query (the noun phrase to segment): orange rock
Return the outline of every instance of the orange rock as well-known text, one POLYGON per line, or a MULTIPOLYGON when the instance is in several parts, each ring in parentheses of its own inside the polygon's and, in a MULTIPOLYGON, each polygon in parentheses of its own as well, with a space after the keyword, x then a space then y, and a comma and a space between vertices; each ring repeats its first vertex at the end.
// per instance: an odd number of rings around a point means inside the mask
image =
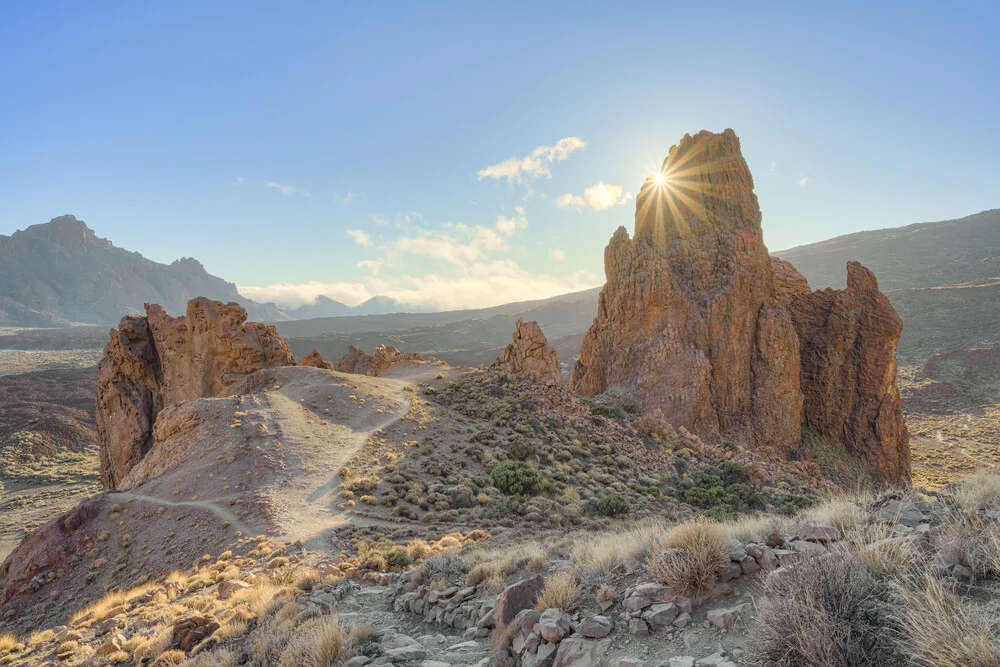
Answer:
POLYGON ((224 303, 200 297, 189 301, 186 316, 172 317, 159 305, 146 303, 147 318, 124 317, 117 329, 112 329, 99 368, 96 420, 101 460, 101 480, 105 488, 113 488, 142 458, 152 445, 153 426, 159 412, 165 407, 181 401, 220 395, 229 387, 261 369, 296 364, 287 345, 271 325, 246 321, 246 310, 237 303, 224 303))
POLYGON ((561 380, 561 368, 556 351, 548 345, 547 340, 537 322, 526 322, 518 318, 512 344, 507 345, 494 364, 498 369, 524 377, 534 382, 551 386, 559 384, 561 380))
POLYGON ((373 349, 370 355, 353 345, 349 346, 349 352, 339 362, 336 369, 340 372, 376 376, 380 375, 395 365, 409 361, 423 361, 422 356, 418 353, 403 353, 394 346, 382 344, 373 349))
POLYGON ((333 363, 324 359, 317 349, 315 349, 301 360, 299 366, 308 366, 328 370, 335 370, 333 363))

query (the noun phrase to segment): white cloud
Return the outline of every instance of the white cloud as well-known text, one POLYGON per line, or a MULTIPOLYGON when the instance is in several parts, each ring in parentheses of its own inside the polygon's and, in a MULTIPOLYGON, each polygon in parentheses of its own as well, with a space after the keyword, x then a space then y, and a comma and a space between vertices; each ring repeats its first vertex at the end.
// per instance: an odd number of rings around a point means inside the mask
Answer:
POLYGON ((776 172, 777 166, 776 162, 772 161, 770 166, 769 173, 769 174, 773 174, 776 172))
POLYGON ((237 177, 235 182, 237 183, 235 184, 243 184, 245 181, 246 180, 242 177, 237 177))
POLYGON ((550 248, 548 250, 548 257, 550 261, 565 261, 565 254, 563 250, 550 248))
POLYGON ((351 306, 356 305, 372 296, 364 284, 341 282, 326 283, 318 281, 297 284, 287 283, 260 287, 247 285, 237 285, 240 294, 260 302, 273 302, 285 307, 293 308, 306 304, 314 303, 319 295, 323 295, 351 306))
POLYGON ((383 264, 383 260, 362 260, 357 263, 357 268, 368 271, 374 275, 378 275, 380 272, 383 264))
POLYGON ((563 194, 555 200, 557 207, 582 209, 588 207, 597 210, 603 210, 627 203, 632 199, 632 195, 619 185, 600 182, 585 189, 582 197, 571 193, 563 194))
POLYGON ((807 187, 806 186, 808 182, 808 178, 804 176, 798 181, 798 186, 801 188, 807 187))
POLYGON ((356 243, 366 248, 370 247, 371 243, 371 238, 370 234, 362 230, 347 229, 345 235, 350 238, 356 243))
POLYGON ((566 137, 561 139, 554 146, 540 146, 534 149, 529 155, 522 158, 512 158, 477 171, 480 180, 490 178, 496 180, 505 179, 510 183, 520 183, 525 176, 534 177, 551 176, 550 165, 556 162, 564 160, 574 151, 585 148, 586 144, 583 140, 576 137, 566 137))
POLYGON ((283 195, 299 195, 307 197, 310 196, 309 191, 292 185, 284 185, 271 181, 265 182, 266 187, 277 189, 283 195))
POLYGON ((388 246, 389 253, 396 256, 406 254, 442 261, 453 266, 464 266, 481 261, 495 254, 509 249, 509 240, 516 230, 525 228, 527 224, 524 208, 518 207, 512 217, 499 215, 494 226, 488 227, 481 225, 470 226, 463 223, 447 223, 437 230, 417 229, 416 235, 400 237, 388 246))
POLYGON ((383 216, 375 215, 373 214, 371 217, 373 223, 380 226, 384 226, 390 224, 387 218, 383 216))

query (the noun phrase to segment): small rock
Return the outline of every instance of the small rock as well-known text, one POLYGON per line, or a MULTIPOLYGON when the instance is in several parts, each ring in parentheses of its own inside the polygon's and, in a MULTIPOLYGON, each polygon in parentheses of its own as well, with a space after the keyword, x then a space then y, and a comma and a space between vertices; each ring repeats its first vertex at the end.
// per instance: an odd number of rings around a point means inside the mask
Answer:
POLYGON ((707 611, 707 621, 719 628, 732 628, 735 622, 742 612, 745 605, 741 604, 730 608, 724 608, 707 611))
POLYGON ((634 636, 644 637, 650 635, 650 629, 648 624, 640 618, 632 618, 629 622, 629 633, 634 636))
POLYGON ((546 641, 555 643, 561 641, 563 637, 569 633, 570 627, 570 617, 561 609, 555 608, 551 608, 542 613, 538 622, 539 633, 546 641))
POLYGON ((541 576, 538 575, 515 583, 505 588, 497 598, 495 609, 495 625, 507 625, 520 611, 534 608, 537 598, 544 586, 544 582, 541 576))
POLYGON ((807 523, 800 528, 798 535, 799 539, 810 542, 823 543, 834 542, 839 539, 839 531, 834 527, 807 523))
POLYGON ((657 631, 670 625, 680 614, 680 609, 676 604, 670 603, 653 605, 643 613, 642 618, 650 627, 653 631, 657 631))
POLYGON ((580 622, 577 631, 583 636, 587 638, 603 638, 610 634, 614 628, 614 622, 608 617, 601 615, 587 618, 580 622))

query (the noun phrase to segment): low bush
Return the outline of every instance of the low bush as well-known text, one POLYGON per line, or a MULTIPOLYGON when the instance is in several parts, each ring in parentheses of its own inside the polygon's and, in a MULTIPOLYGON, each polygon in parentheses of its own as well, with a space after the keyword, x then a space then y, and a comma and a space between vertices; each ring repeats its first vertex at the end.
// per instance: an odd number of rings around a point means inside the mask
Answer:
POLYGON ((540 481, 537 471, 518 461, 504 461, 495 466, 489 475, 493 485, 502 492, 508 495, 531 495, 537 492, 540 481))
POLYGON ((654 545, 645 564, 646 569, 655 580, 665 586, 674 593, 690 597, 707 591, 715 580, 718 572, 728 561, 728 553, 726 533, 720 525, 702 520, 698 520, 676 526, 654 545))
POLYGON ((597 504, 597 512, 603 516, 613 517, 629 513, 631 510, 629 503, 625 498, 616 493, 608 493, 599 500, 597 504))

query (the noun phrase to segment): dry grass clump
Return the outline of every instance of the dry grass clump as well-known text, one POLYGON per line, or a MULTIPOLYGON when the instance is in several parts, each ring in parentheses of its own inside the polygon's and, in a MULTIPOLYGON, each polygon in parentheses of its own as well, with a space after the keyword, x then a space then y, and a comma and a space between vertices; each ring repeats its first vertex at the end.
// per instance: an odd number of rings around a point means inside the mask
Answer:
POLYGON ((536 610, 541 611, 551 608, 559 608, 565 610, 572 610, 578 605, 580 597, 578 579, 570 571, 560 571, 546 578, 543 589, 536 602, 536 610))
POLYGON ((463 558, 470 567, 466 579, 466 585, 473 586, 487 581, 487 587, 491 592, 498 587, 502 587, 505 578, 509 575, 530 566, 536 570, 539 563, 547 563, 547 552, 536 541, 492 549, 473 549, 463 558))
POLYGON ((342 660, 346 652, 346 647, 337 616, 326 617, 310 619, 298 626, 284 649, 278 662, 278 667, 327 667, 335 664, 342 660))
POLYGON ((183 664, 186 657, 183 651, 171 649, 160 654, 152 663, 151 667, 172 667, 183 664))
POLYGON ((1000 504, 1000 475, 984 470, 969 475, 958 487, 955 492, 955 498, 961 507, 971 510, 981 507, 995 506, 1000 504))
POLYGON ((931 575, 926 574, 912 586, 899 587, 903 602, 901 608, 901 624, 905 632, 905 642, 914 662, 927 667, 988 667, 1000 664, 1000 641, 989 633, 989 620, 961 603, 956 595, 931 575))
POLYGON ((719 570, 728 560, 728 548, 726 532, 721 525, 700 519, 679 525, 670 530, 654 546, 644 566, 654 579, 675 593, 686 596, 693 596, 708 590, 714 581, 719 570))
POLYGON ((614 603, 618 601, 618 592, 614 586, 606 585, 599 586, 596 596, 596 603, 601 604, 607 602, 614 603))
POLYGON ((233 606, 243 605, 252 615, 257 616, 276 599, 289 598, 293 596, 295 592, 294 587, 284 585, 268 578, 260 578, 249 588, 240 590, 234 593, 231 602, 233 606))
POLYGON ((514 638, 518 633, 520 629, 517 624, 512 623, 496 626, 491 635, 491 639, 493 662, 494 667, 516 667, 518 663, 517 659, 511 654, 510 647, 514 638))
POLYGON ((19 652, 23 650, 26 646, 24 643, 19 641, 16 635, 12 633, 7 633, 0 635, 0 655, 19 652))
POLYGON ((583 571, 609 572, 617 566, 633 562, 642 554, 649 551, 666 530, 666 525, 662 520, 651 519, 639 522, 623 530, 587 534, 578 537, 573 541, 570 551, 571 561, 576 568, 583 571))
POLYGON ((727 536, 742 543, 757 542, 763 542, 767 536, 774 532, 783 533, 793 532, 795 520, 789 516, 761 514, 759 515, 742 515, 721 524, 727 536))
POLYGON ((126 644, 126 648, 130 649, 134 660, 138 663, 155 660, 159 656, 165 652, 170 647, 172 638, 172 626, 160 626, 152 636, 145 638, 141 638, 136 637, 129 640, 126 644), (132 644, 135 639, 136 641, 134 647, 132 644))
POLYGON ((842 545, 846 552, 852 556, 854 560, 879 575, 896 578, 901 577, 923 566, 923 557, 919 548, 911 536, 895 536, 888 524, 874 524, 856 530, 848 534, 842 545))
POLYGON ((866 521, 866 517, 860 506, 857 499, 845 497, 833 497, 825 500, 817 506, 805 510, 801 516, 804 522, 836 528, 843 536, 862 526, 866 521))
POLYGON ((104 620, 109 612, 122 605, 127 603, 137 597, 157 588, 156 584, 148 583, 137 586, 125 591, 117 590, 110 592, 97 601, 74 613, 70 617, 70 624, 72 625, 81 618, 92 613, 91 621, 96 622, 104 620))
POLYGON ((218 648, 211 651, 203 652, 184 662, 182 667, 235 667, 238 663, 238 658, 232 650, 218 648))
POLYGON ((900 602, 890 581, 877 575, 850 558, 831 557, 806 560, 769 579, 765 589, 766 601, 756 611, 756 625, 750 633, 750 664, 774 667, 821 667, 842 666, 900 667, 911 664, 896 640, 904 630, 892 612, 900 602))
POLYGON ((1000 572, 1000 527, 994 522, 987 521, 978 515, 970 513, 956 516, 944 526, 934 539, 934 545, 948 563, 958 563, 970 569, 975 578, 983 578, 993 573, 1000 572))

